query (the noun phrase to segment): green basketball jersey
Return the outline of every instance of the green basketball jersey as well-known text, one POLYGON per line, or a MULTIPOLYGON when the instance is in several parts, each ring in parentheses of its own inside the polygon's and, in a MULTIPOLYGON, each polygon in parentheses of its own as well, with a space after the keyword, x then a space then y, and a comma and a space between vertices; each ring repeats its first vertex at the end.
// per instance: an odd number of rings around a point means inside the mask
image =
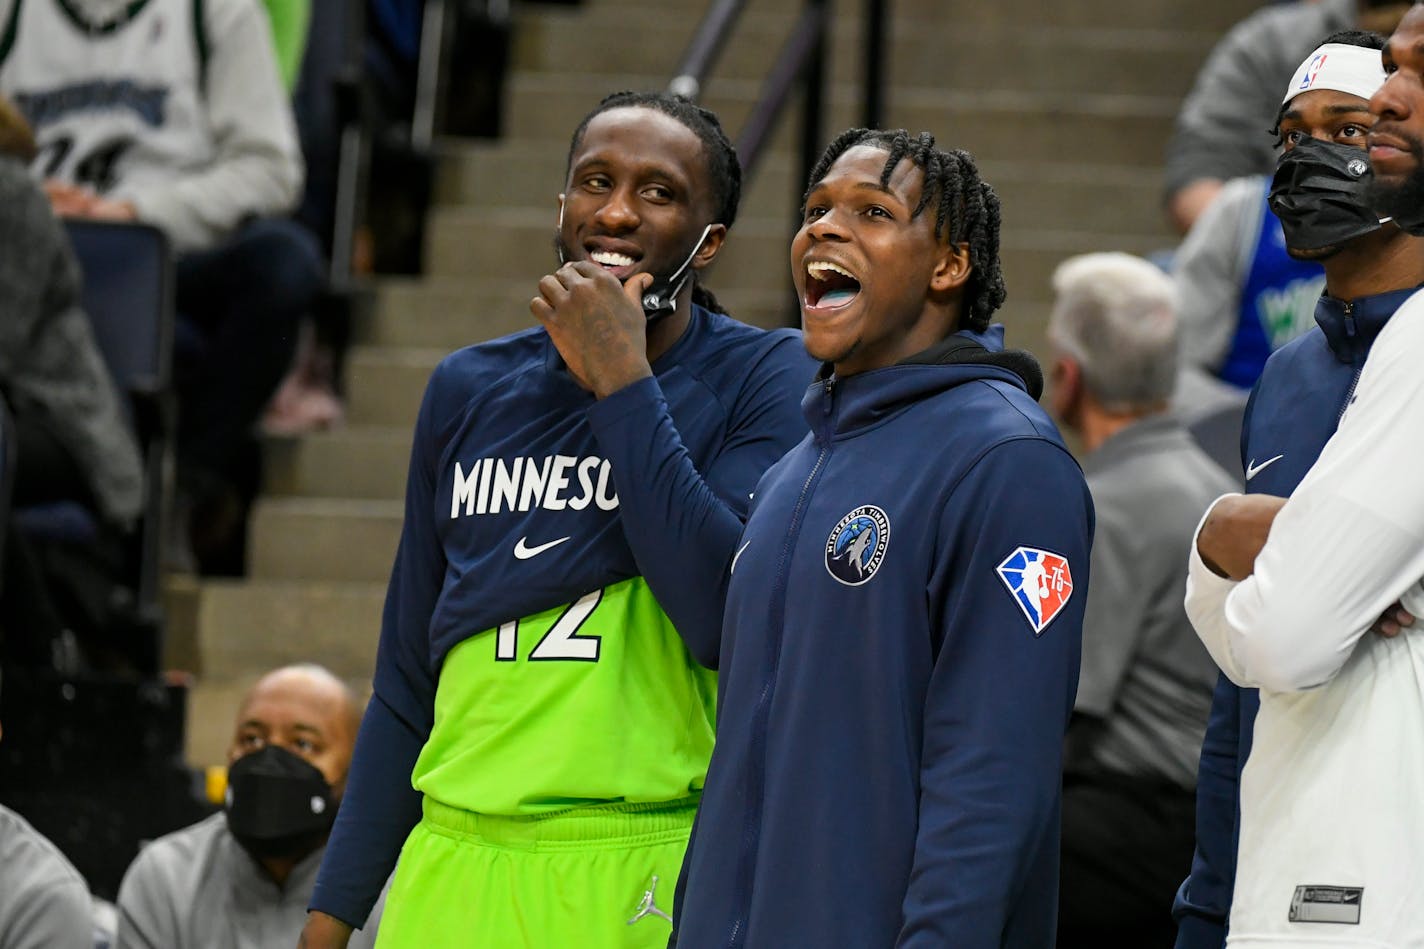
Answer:
POLYGON ((479 813, 501 815, 540 814, 588 803, 669 801, 701 789, 713 745, 716 674, 698 665, 640 576, 597 590, 571 603, 474 635, 450 650, 439 675, 433 728, 412 773, 413 787, 443 804, 479 813))

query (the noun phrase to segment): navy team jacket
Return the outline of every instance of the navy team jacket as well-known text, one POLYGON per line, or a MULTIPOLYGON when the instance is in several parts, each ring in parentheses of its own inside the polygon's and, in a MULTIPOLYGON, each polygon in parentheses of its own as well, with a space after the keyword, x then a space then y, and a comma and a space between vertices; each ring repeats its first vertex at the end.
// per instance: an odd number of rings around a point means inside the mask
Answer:
MULTIPOLYGON (((1315 310, 1316 328, 1271 354, 1247 406, 1242 435, 1242 461, 1248 476, 1245 492, 1289 496, 1316 460, 1334 431, 1357 383, 1372 344, 1391 316, 1416 290, 1406 289, 1344 302, 1322 295, 1315 310)), ((1179 889, 1172 912, 1178 922, 1177 949, 1222 949, 1234 886, 1239 816, 1239 780, 1250 750, 1259 699, 1256 689, 1241 689, 1221 675, 1216 688, 1201 755, 1197 785, 1196 850, 1189 876, 1179 889)))
POLYGON ((410 786, 411 771, 432 728, 438 672, 447 653, 466 638, 505 621, 569 602, 584 592, 642 574, 699 662, 716 663, 724 579, 756 480, 806 432, 795 398, 816 370, 795 331, 765 332, 695 306, 689 330, 652 365, 654 375, 599 401, 575 382, 546 333, 539 327, 450 354, 433 373, 417 419, 406 493, 405 520, 385 604, 373 691, 359 734, 348 782, 309 907, 353 923, 365 920, 421 811, 421 795, 410 786), (457 464, 520 458, 567 458, 566 477, 516 508, 505 509, 460 490, 457 464), (539 583, 514 555, 516 537, 553 537, 573 536, 539 560, 539 583), (617 496, 616 504, 604 503, 609 487, 602 478, 605 463, 617 496))
POLYGON ((972 338, 962 333, 906 363, 812 385, 801 405, 813 432, 762 478, 732 568, 721 650, 718 739, 679 890, 673 943, 678 949, 818 947, 1052 947, 1055 929, 1063 736, 1075 696, 1093 517, 1084 477, 1035 399, 1042 375, 1027 354, 999 352, 1001 329, 972 338))

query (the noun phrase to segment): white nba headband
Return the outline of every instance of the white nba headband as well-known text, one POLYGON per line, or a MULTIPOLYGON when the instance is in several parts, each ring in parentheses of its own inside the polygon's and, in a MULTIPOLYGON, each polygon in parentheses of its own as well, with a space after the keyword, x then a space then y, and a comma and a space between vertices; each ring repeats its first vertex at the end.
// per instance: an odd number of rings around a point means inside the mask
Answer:
POLYGON ((1368 101, 1386 80, 1382 67, 1380 51, 1346 44, 1330 43, 1319 47, 1305 59, 1292 78, 1282 102, 1283 106, 1299 94, 1318 89, 1332 90, 1355 95, 1368 101))

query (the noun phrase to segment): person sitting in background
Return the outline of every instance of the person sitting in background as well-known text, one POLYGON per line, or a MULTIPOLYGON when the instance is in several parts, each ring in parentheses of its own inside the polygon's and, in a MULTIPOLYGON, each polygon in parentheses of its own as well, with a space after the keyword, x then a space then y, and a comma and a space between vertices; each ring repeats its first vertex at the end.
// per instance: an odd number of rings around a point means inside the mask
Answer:
POLYGON ((95 942, 92 902, 85 880, 62 853, 18 814, 0 804, 0 949, 89 949, 95 942))
MULTIPOLYGON (((118 897, 119 923, 115 949, 264 949, 295 944, 306 918, 306 908, 345 783, 362 706, 348 687, 325 668, 313 665, 291 665, 266 674, 249 692, 239 710, 229 757, 228 788, 225 811, 156 841, 142 850, 124 877, 118 897)), ((353 940, 352 946, 373 946, 382 906, 379 901, 364 928, 353 940)))
MULTIPOLYGON (((16 467, 11 503, 18 507, 62 501, 79 502, 104 525, 104 534, 124 531, 137 519, 143 504, 143 468, 135 439, 126 421, 120 397, 95 342, 90 323, 79 302, 80 273, 72 250, 41 189, 32 181, 23 164, 33 158, 36 146, 24 119, 0 95, 0 313, 0 393, 14 420, 16 467)), ((8 550, 0 609, 0 659, 21 665, 49 666, 53 659, 53 645, 67 623, 49 597, 41 567, 28 540, 7 524, 8 550)))
POLYGON ((1169 911, 1173 893, 1191 859, 1197 759, 1217 672, 1183 610, 1187 544, 1205 508, 1235 485, 1167 410, 1176 372, 1177 332, 1173 281, 1151 263, 1123 253, 1102 253, 1069 259, 1054 273, 1055 302, 1047 334, 1053 352, 1051 402, 1058 419, 1081 438, 1084 472, 1098 517, 1084 623, 1081 673, 1065 746, 1063 836, 1058 943, 1060 949, 1114 945, 1159 946, 1168 944, 1174 930, 1169 911))
POLYGON ((1277 152, 1256 133, 1269 126, 1278 106, 1276 92, 1290 77, 1303 57, 1316 47, 1318 38, 1336 31, 1358 29, 1390 32, 1410 4, 1401 0, 1298 0, 1264 7, 1234 26, 1213 49, 1181 106, 1166 157, 1166 203, 1169 218, 1179 233, 1186 234, 1203 211, 1217 198, 1225 181, 1238 177, 1271 173, 1277 152))
POLYGON ((1319 262, 1289 255, 1280 222, 1268 206, 1269 176, 1255 175, 1226 182, 1213 204, 1198 218, 1177 252, 1173 267, 1178 289, 1181 363, 1184 372, 1202 372, 1237 389, 1244 404, 1245 393, 1253 386, 1271 353, 1314 326, 1314 307, 1326 280, 1319 262))
POLYGON ((210 548, 221 548, 240 528, 241 501, 256 485, 234 485, 231 472, 255 468, 251 429, 291 362, 299 322, 322 287, 323 269, 316 241, 303 227, 282 217, 296 207, 304 173, 290 106, 275 63, 269 26, 257 0, 156 0, 119 6, 100 0, 0 0, 4 41, 0 43, 0 90, 12 96, 35 130, 40 151, 32 164, 58 213, 93 219, 148 222, 164 230, 177 253, 176 296, 180 322, 175 357, 180 411, 178 442, 180 495, 198 506, 194 516, 227 512, 230 531, 210 522, 210 548))

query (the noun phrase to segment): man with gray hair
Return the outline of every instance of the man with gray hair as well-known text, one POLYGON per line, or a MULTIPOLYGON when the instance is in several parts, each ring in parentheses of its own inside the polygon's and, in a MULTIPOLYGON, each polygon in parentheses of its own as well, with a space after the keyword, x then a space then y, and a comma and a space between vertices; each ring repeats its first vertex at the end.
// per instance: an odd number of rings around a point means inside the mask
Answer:
POLYGON ((1168 277, 1146 260, 1115 252, 1074 257, 1059 266, 1053 280, 1056 298, 1047 333, 1053 350, 1051 406, 1062 423, 1080 438, 1083 469, 1097 512, 1078 693, 1066 740, 1059 947, 1170 944, 1173 931, 1170 909, 1173 893, 1192 856, 1196 767, 1217 670, 1189 624, 1183 606, 1187 547, 1202 513, 1218 496, 1235 488, 1229 476, 1205 455, 1168 409, 1175 382, 1178 346, 1174 285, 1168 277))

